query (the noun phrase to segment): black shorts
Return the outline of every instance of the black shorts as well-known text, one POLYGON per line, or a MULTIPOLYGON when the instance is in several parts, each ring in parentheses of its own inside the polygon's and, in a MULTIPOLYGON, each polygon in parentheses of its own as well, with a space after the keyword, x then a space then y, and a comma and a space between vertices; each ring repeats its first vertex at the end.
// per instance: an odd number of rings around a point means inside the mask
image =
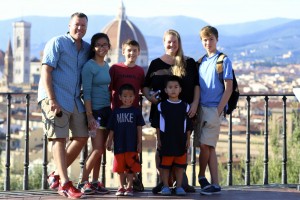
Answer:
POLYGON ((100 127, 107 127, 108 121, 111 115, 112 111, 110 107, 108 106, 109 107, 105 107, 98 110, 93 110, 93 115, 95 119, 96 120, 101 119, 99 120, 100 122, 100 127))

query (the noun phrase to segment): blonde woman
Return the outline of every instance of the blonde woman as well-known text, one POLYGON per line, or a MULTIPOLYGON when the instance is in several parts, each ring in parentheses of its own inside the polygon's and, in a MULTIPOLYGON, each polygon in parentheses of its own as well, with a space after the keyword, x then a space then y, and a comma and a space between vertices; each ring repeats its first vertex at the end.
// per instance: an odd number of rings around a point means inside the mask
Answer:
MULTIPOLYGON (((164 90, 164 84, 167 79, 171 75, 175 75, 181 78, 182 84, 182 91, 180 95, 180 99, 190 104, 190 109, 187 115, 191 118, 195 116, 197 109, 199 101, 200 90, 199 89, 199 79, 197 69, 194 58, 185 57, 182 48, 181 38, 178 32, 174 30, 170 29, 164 33, 163 42, 165 52, 162 56, 151 61, 151 62, 146 75, 143 89, 143 93, 146 98, 151 102, 151 107, 149 120, 152 124, 153 119, 157 113, 157 104, 161 101, 165 101, 168 97, 164 90)), ((160 191, 163 185, 164 184, 160 183, 151 191, 156 194, 160 191)), ((156 161, 156 165, 159 174, 160 169, 159 164, 160 166, 159 152, 157 152, 156 161)), ((183 184, 184 189, 187 191, 195 191, 190 186, 186 184, 186 186, 183 184)))

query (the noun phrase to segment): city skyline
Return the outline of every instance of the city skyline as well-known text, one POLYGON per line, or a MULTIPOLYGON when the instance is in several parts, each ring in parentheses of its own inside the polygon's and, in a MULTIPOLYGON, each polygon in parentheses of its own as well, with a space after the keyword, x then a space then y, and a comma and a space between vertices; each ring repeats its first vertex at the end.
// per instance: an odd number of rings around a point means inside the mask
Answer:
MULTIPOLYGON (((258 0, 247 1, 233 0, 224 1, 220 0, 209 1, 197 0, 181 1, 183 0, 166 0, 162 1, 158 0, 145 1, 137 0, 123 0, 128 16, 135 17, 175 16, 180 15, 192 17, 201 19, 212 25, 230 24, 247 22, 275 18, 300 19, 300 15, 298 13, 298 9, 300 6, 300 1, 296 0, 266 0, 262 1, 258 0)), ((110 15, 114 16, 120 4, 121 0, 112 0, 108 1, 102 0, 89 0, 87 5, 86 1, 80 0, 66 0, 62 1, 58 0, 29 0, 25 1, 13 0, 3 2, 0 8, 0 20, 5 20, 19 17, 34 16, 59 16, 66 17, 77 11, 83 12, 88 15, 110 15)))

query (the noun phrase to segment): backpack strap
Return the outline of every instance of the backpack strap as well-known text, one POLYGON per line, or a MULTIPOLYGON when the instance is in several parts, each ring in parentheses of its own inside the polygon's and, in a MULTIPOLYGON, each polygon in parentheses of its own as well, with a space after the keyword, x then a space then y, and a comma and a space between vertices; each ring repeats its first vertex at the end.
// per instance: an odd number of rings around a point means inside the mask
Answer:
POLYGON ((208 55, 207 54, 203 55, 202 57, 200 57, 196 63, 196 66, 198 70, 200 66, 204 57, 208 55))
POLYGON ((225 57, 227 57, 227 55, 223 53, 220 53, 218 57, 216 65, 216 69, 218 74, 223 72, 223 62, 225 57))

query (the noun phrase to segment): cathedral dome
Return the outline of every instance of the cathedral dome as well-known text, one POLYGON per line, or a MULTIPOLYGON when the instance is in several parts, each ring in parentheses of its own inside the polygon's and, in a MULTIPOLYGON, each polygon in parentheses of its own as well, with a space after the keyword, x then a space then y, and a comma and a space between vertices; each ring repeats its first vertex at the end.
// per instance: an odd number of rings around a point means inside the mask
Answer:
POLYGON ((111 22, 107 25, 106 25, 102 31, 108 35, 110 39, 111 45, 111 53, 107 56, 110 63, 111 64, 122 62, 125 60, 122 54, 122 42, 123 42, 128 39, 132 39, 137 41, 139 43, 140 47, 140 55, 137 60, 136 64, 142 67, 147 68, 148 66, 148 51, 146 42, 143 35, 136 25, 134 25, 131 21, 127 19, 127 17, 125 13, 125 8, 122 1, 121 2, 121 7, 120 5, 118 16, 111 22))

